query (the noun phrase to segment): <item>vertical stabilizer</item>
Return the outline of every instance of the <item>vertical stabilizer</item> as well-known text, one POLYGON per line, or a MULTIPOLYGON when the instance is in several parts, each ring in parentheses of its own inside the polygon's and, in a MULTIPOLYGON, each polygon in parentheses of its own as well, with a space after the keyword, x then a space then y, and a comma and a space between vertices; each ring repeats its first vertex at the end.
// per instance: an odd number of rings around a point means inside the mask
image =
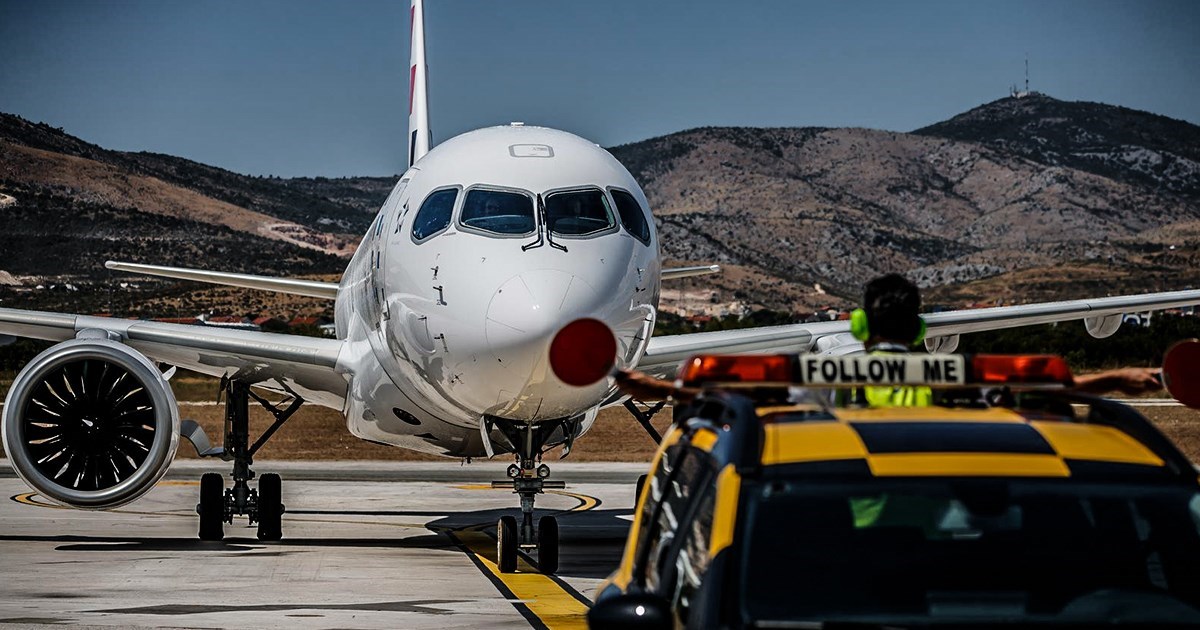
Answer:
POLYGON ((429 152, 431 141, 429 118, 423 0, 412 0, 410 14, 410 71, 409 110, 408 167, 429 152))

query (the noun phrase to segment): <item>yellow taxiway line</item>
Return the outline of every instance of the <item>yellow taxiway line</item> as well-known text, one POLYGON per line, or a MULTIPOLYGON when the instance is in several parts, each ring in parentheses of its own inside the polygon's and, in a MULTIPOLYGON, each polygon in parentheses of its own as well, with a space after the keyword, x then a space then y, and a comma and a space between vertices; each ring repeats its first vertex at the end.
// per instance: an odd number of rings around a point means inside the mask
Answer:
MULTIPOLYGON (((447 535, 464 549, 475 564, 512 603, 533 627, 552 630, 565 629, 586 629, 588 605, 558 578, 543 574, 530 564, 523 554, 518 554, 517 573, 501 573, 496 562, 496 541, 482 531, 491 525, 481 524, 457 530, 447 531, 447 535)), ((599 500, 590 496, 558 490, 547 490, 546 492, 574 498, 580 503, 566 511, 571 512, 591 510, 600 504, 599 500)))
MULTIPOLYGON (((558 578, 540 573, 522 554, 518 554, 517 573, 501 573, 496 563, 496 544, 494 539, 483 532, 491 524, 479 524, 455 530, 443 530, 471 559, 502 594, 506 596, 533 627, 552 630, 586 628, 586 616, 588 605, 558 578)), ((601 501, 591 496, 559 490, 548 490, 547 492, 576 499, 580 503, 564 512, 588 511, 598 506, 601 501)), ((30 492, 11 496, 12 500, 21 504, 46 508, 67 509, 61 506, 47 501, 36 493, 30 492)), ((168 485, 196 485, 196 482, 159 482, 168 485)), ((155 515, 173 515, 168 513, 130 512, 115 510, 124 513, 155 515)), ((457 486, 463 489, 493 489, 489 486, 457 486)), ((405 525, 409 527, 423 527, 423 525, 405 525)))

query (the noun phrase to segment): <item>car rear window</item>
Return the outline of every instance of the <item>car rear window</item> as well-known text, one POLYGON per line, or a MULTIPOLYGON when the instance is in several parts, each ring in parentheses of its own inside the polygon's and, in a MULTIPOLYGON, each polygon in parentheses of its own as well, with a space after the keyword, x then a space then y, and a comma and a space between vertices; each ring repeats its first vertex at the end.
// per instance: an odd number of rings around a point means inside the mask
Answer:
POLYGON ((750 508, 742 582, 745 613, 754 621, 786 622, 921 619, 927 622, 952 621, 966 613, 1022 621, 1061 621, 1086 624, 1103 622, 1113 601, 1136 610, 1166 609, 1200 623, 1200 495, 1187 487, 990 478, 986 479, 848 482, 794 483, 783 481, 768 482, 750 508))

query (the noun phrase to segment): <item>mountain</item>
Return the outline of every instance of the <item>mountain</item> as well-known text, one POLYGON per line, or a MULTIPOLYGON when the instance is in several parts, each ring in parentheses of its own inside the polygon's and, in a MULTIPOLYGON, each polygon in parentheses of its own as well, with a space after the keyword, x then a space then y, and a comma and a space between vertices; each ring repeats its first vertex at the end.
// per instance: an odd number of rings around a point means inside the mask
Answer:
POLYGON ((691 280, 693 286, 712 281, 721 289, 715 301, 741 300, 783 309, 854 302, 864 281, 887 270, 907 273, 927 288, 927 302, 954 305, 964 301, 1050 299, 1131 291, 1165 290, 1200 284, 1200 259, 1196 247, 1200 216, 1195 157, 1200 128, 1183 122, 1107 105, 1066 103, 1040 96, 1000 100, 912 134, 862 129, 792 128, 701 128, 610 149, 642 183, 658 220, 664 253, 674 260, 721 262, 731 269, 731 278, 691 280), (1169 168, 1146 169, 1152 158, 1123 160, 1112 156, 1158 155, 1169 168))
POLYGON ((1200 128, 1187 122, 1127 108, 1089 102, 1064 102, 1036 92, 1020 98, 1006 98, 976 108, 940 123, 916 130, 915 134, 939 137, 978 143, 1017 155, 1046 166, 1064 166, 1124 182, 1182 195, 1194 200, 1200 199, 1200 128))
MULTIPOLYGON (((103 261, 113 259, 273 275, 338 275, 396 178, 286 179, 247 176, 168 155, 111 151, 71 136, 60 129, 0 113, 0 216, 5 217, 0 243, 0 303, 28 308, 61 308, 85 312, 117 310, 123 312, 162 309, 162 315, 195 314, 194 305, 180 298, 195 286, 115 274, 104 269, 103 261), (123 283, 118 291, 107 288, 123 283)), ((306 302, 299 310, 324 312, 326 305, 306 302)))
MULTIPOLYGON (((659 227, 664 254, 672 264, 720 262, 724 274, 668 283, 663 294, 670 307, 686 301, 695 309, 717 311, 730 302, 794 311, 853 304, 865 280, 889 270, 908 274, 925 288, 927 305, 959 306, 965 302, 1013 302, 1200 287, 1200 126, 1148 113, 1097 103, 1071 103, 1036 94, 998 100, 911 133, 852 128, 697 128, 611 149, 645 188, 659 227)), ((144 292, 116 300, 108 288, 118 278, 99 267, 108 258, 282 275, 316 274, 335 279, 396 178, 256 178, 166 155, 110 151, 48 126, 0 113, 0 211, 9 220, 0 238, 0 302, 28 307, 78 304, 88 288, 109 295, 95 309, 192 310, 203 300, 234 301, 226 310, 265 306, 240 293, 188 293, 189 285, 139 280, 144 292), (76 295, 37 294, 29 286, 49 282, 82 286, 76 295)), ((287 308, 318 310, 328 305, 287 303, 287 308)))
POLYGON ((182 158, 147 152, 122 152, 108 150, 66 134, 63 130, 39 123, 32 123, 16 116, 0 114, 0 142, 61 156, 69 156, 108 166, 127 176, 152 178, 240 208, 323 232, 350 234, 357 240, 366 230, 383 199, 397 178, 355 178, 337 185, 322 186, 320 182, 337 181, 321 178, 296 180, 242 175, 182 158), (375 200, 372 204, 363 204, 363 193, 375 200), (342 194, 338 199, 328 198, 330 192, 342 194))

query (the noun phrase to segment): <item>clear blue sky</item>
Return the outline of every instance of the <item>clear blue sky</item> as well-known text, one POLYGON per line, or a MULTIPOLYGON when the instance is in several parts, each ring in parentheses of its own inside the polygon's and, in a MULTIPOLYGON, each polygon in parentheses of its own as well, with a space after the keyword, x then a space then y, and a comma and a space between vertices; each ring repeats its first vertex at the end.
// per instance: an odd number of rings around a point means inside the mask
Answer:
MULTIPOLYGON (((1119 104, 1200 123, 1200 2, 1193 0, 1072 0, 912 2, 753 2, 605 0, 426 0, 434 142, 476 127, 517 120, 563 128, 609 146, 703 125, 794 126, 857 126, 909 131, 1003 96, 1011 83, 1022 81, 1024 53, 1030 53, 1032 87, 1058 98, 1119 104)), ((47 123, 109 148, 175 154, 244 173, 286 175, 381 175, 399 172, 405 156, 408 46, 407 0, 336 2, 25 0, 0 0, 0 110, 47 123)))

